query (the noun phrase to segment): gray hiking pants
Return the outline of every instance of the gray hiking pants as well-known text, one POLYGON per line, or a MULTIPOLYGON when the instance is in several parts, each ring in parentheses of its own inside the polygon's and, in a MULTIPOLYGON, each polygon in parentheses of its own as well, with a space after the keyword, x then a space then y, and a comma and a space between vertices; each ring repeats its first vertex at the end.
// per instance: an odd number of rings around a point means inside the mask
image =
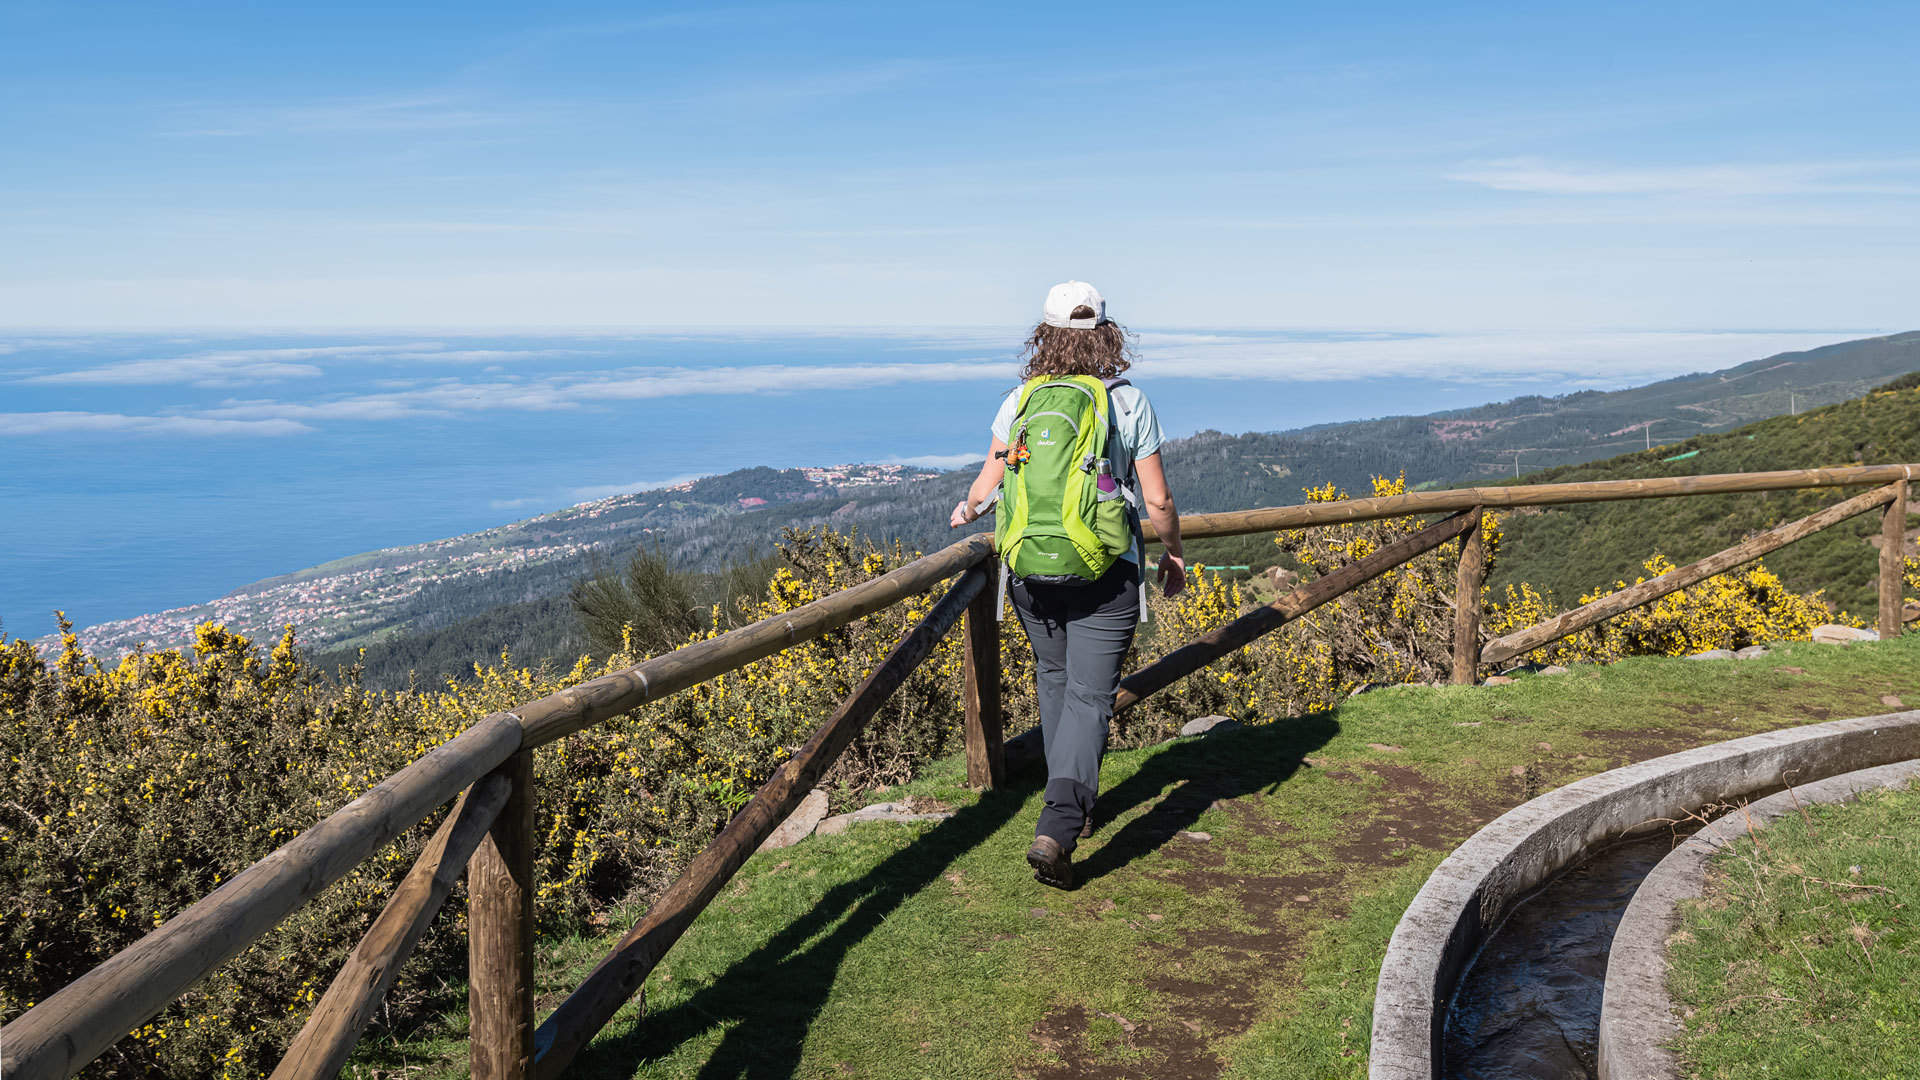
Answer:
POLYGON ((1098 581, 1081 587, 1018 582, 1011 589, 1013 604, 1033 648, 1036 664, 1036 686, 1049 778, 1035 835, 1050 836, 1071 852, 1098 793, 1100 761, 1105 748, 1120 671, 1138 625, 1140 598, 1138 565, 1123 558, 1098 581))

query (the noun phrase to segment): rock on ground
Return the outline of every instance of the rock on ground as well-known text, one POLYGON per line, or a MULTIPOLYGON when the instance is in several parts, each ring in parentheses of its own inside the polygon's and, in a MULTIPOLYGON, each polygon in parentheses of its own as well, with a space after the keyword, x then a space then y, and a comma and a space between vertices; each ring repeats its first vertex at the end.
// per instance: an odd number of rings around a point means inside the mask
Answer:
POLYGON ((1505 685, 1513 683, 1515 680, 1511 677, 1503 675, 1494 675, 1485 679, 1483 685, 1505 685))
POLYGON ((1569 669, 1563 665, 1553 664, 1545 667, 1539 670, 1538 675, 1545 676, 1563 675, 1569 673, 1569 669))
POLYGON ((953 812, 915 813, 905 803, 880 803, 871 805, 849 813, 826 818, 820 821, 813 831, 817 835, 838 835, 844 833, 851 824, 869 821, 938 821, 954 816, 953 812))
POLYGON ((1179 735, 1184 736, 1202 735, 1215 730, 1224 731, 1243 726, 1240 722, 1221 715, 1210 715, 1189 721, 1180 728, 1179 735))
POLYGON ((1814 628, 1811 632, 1812 641, 1816 643, 1829 644, 1849 644, 1855 641, 1876 641, 1880 638, 1875 630, 1850 627, 1837 624, 1825 624, 1814 628))
POLYGON ((1712 649, 1691 654, 1688 659, 1734 659, 1736 654, 1732 650, 1722 649, 1712 649))
POLYGON ((758 850, 765 851, 788 847, 813 833, 817 825, 826 817, 829 807, 828 796, 825 791, 817 788, 808 793, 789 817, 769 835, 758 850))
POLYGON ((1734 652, 1735 657, 1742 660, 1762 657, 1767 655, 1771 651, 1767 646, 1755 644, 1745 647, 1734 652))

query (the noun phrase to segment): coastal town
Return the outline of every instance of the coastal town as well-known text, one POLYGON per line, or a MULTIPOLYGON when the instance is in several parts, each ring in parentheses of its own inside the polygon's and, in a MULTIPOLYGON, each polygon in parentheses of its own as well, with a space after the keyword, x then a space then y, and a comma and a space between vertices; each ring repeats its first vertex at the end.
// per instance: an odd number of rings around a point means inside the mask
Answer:
MULTIPOLYGON (((588 565, 595 553, 618 549, 673 525, 719 513, 739 513, 770 504, 770 498, 754 495, 704 501, 694 496, 703 479, 647 491, 619 494, 474 533, 356 555, 294 573, 256 582, 209 601, 92 625, 76 632, 82 648, 96 656, 120 656, 140 650, 183 648, 193 643, 195 627, 211 620, 253 637, 276 635, 287 624, 295 625, 302 645, 318 649, 357 641, 399 625, 430 592, 486 585, 489 579, 541 570, 564 576, 588 565)), ((808 498, 845 488, 911 483, 938 475, 935 471, 897 464, 848 464, 790 470, 799 489, 786 498, 808 498)), ((43 650, 59 646, 57 636, 36 642, 43 650)))

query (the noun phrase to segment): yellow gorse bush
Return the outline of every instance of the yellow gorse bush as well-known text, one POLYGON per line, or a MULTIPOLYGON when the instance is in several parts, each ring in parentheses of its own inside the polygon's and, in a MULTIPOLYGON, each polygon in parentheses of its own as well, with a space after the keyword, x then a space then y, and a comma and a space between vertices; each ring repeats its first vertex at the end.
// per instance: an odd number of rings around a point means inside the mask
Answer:
MULTIPOLYGON (((1600 624, 1523 655, 1519 660, 1538 664, 1611 661, 1628 656, 1681 656, 1712 649, 1737 649, 1768 641, 1806 640, 1815 626, 1836 621, 1855 626, 1864 624, 1845 613, 1832 613, 1819 591, 1804 595, 1792 592, 1777 576, 1758 561, 1673 593, 1600 624)), ((1550 595, 1524 584, 1506 588, 1503 602, 1490 605, 1483 626, 1492 637, 1534 625, 1556 613, 1550 595)), ((1676 569, 1666 556, 1654 554, 1642 564, 1646 573, 1631 584, 1638 584, 1676 569)), ((1583 606, 1630 585, 1618 580, 1612 588, 1582 595, 1583 606)))
MULTIPOLYGON (((446 686, 398 693, 368 692, 353 671, 325 678, 303 663, 290 626, 269 650, 216 624, 201 627, 190 651, 137 652, 109 665, 85 654, 63 618, 59 654, 43 659, 28 642, 0 638, 0 749, 10 764, 0 782, 0 876, 7 906, 0 934, 0 1019, 19 1013, 476 720, 636 662, 630 651, 557 670, 516 666, 507 655, 446 686)), ((542 932, 569 931, 601 908, 654 896, 936 602, 927 594, 560 741, 536 753, 539 907, 542 932)), ((1328 708, 1367 684, 1438 681, 1450 667, 1453 595, 1461 543, 1454 541, 1389 572, 1152 697, 1115 720, 1115 746, 1158 741, 1191 717, 1219 712, 1256 723, 1328 708)), ((438 824, 437 814, 356 870, 114 1049, 92 1073, 123 1076, 255 1076, 270 1066, 438 824)), ((1704 583, 1526 658, 1538 662, 1679 653, 1796 637, 1830 617, 1818 596, 1796 596, 1760 564, 1704 583)), ((956 633, 898 690, 827 778, 843 807, 868 787, 900 781, 960 744, 963 652, 956 633)), ((896 568, 915 554, 818 529, 784 536, 781 567, 763 594, 713 626, 778 615, 896 568)), ((1135 669, 1241 614, 1256 602, 1246 584, 1198 571, 1180 598, 1158 597, 1128 664, 1135 669)), ((405 1032, 459 1005, 434 998, 464 966, 464 899, 454 897, 403 973, 381 1023, 405 1032)), ((1326 574, 1424 526, 1407 518, 1280 533, 1274 542, 1309 575, 1326 574)), ((1034 724, 1031 654, 1015 619, 1001 621, 1002 695, 1010 734, 1034 724)), ((1484 632, 1494 636, 1552 615, 1552 599, 1523 584, 1485 607, 1484 632)), ((1502 541, 1498 518, 1487 514, 1481 532, 1491 560, 1502 541)), ((1373 495, 1399 494, 1404 480, 1376 478, 1373 495)), ((1327 485, 1306 493, 1317 503, 1346 497, 1327 485)), ((1907 582, 1920 590, 1920 565, 1909 559, 1907 582)), ((1671 568, 1656 556, 1648 574, 1671 568)))

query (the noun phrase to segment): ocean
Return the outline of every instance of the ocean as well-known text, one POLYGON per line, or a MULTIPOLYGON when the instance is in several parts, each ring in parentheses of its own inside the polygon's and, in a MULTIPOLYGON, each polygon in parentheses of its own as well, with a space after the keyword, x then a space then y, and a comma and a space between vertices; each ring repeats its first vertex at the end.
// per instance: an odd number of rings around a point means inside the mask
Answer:
MULTIPOLYGON (((901 461, 950 468, 982 457, 997 398, 1015 384, 1019 329, 489 334, 408 331, 166 334, 0 332, 0 630, 27 638, 51 632, 56 608, 82 626, 211 599, 246 583, 358 552, 460 534, 598 497, 746 467, 901 461)), ((1507 332, 1143 330, 1133 380, 1150 394, 1168 435, 1283 429, 1358 418, 1465 407, 1524 394, 1614 388, 1860 336, 1859 332, 1675 331, 1507 332)))

